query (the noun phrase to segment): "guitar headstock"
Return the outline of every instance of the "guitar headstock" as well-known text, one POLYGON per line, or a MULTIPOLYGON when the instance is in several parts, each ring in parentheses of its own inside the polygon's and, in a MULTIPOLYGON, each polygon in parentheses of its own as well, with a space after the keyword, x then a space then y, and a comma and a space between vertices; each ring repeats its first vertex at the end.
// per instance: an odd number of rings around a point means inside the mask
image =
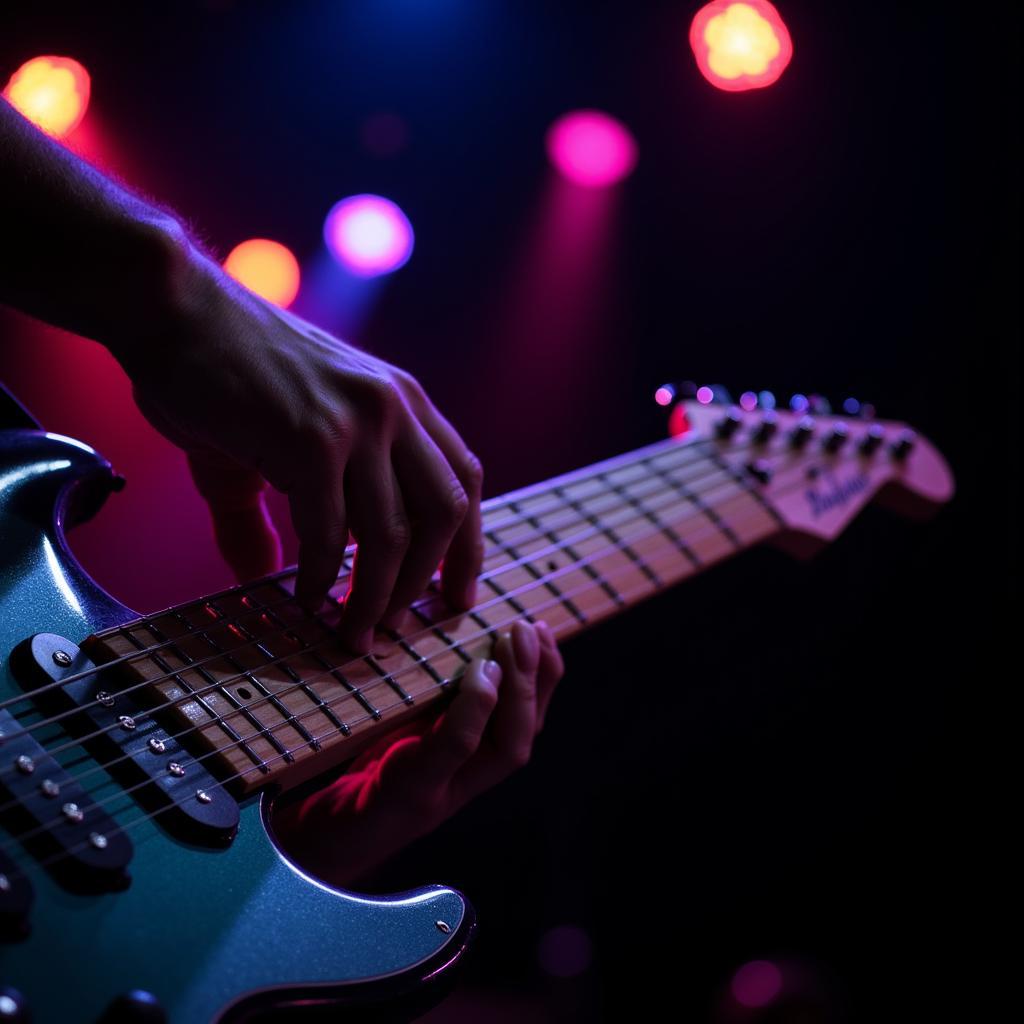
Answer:
MULTIPOLYGON (((925 516, 954 495, 954 478, 944 458, 930 442, 902 422, 832 414, 822 402, 815 412, 810 404, 787 410, 760 407, 748 401, 741 405, 685 398, 671 411, 671 432, 706 441, 717 458, 725 462, 735 474, 744 476, 781 522, 784 546, 799 554, 809 553, 838 536, 867 503, 876 501, 911 516, 925 516)), ((710 398, 706 388, 700 399, 710 398)))

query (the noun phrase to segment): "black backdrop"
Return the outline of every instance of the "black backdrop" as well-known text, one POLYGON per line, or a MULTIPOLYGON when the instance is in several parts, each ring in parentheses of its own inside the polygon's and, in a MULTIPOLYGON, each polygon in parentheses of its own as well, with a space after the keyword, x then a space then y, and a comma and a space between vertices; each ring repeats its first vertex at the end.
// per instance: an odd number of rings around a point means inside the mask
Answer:
POLYGON ((998 611, 1015 589, 1018 191, 1017 15, 1006 5, 785 3, 797 55, 776 87, 735 97, 710 88, 693 67, 685 36, 695 3, 239 2, 56 7, 6 18, 0 49, 4 70, 39 52, 74 54, 94 72, 94 105, 148 193, 182 212, 221 253, 244 236, 269 235, 311 256, 326 209, 343 194, 373 190, 398 199, 417 226, 417 254, 389 284, 359 341, 418 374, 485 461, 491 494, 656 438, 665 427, 650 394, 666 378, 860 397, 927 433, 949 456, 960 485, 956 501, 924 528, 870 509, 837 544, 807 564, 764 550, 743 557, 570 645, 568 673, 530 767, 380 873, 381 888, 441 879, 464 887, 479 908, 483 933, 466 985, 510 994, 506 1014, 525 1004, 537 1020, 619 1020, 668 996, 673 1019, 712 1019, 717 991, 743 960, 775 956, 802 959, 834 988, 833 1009, 781 1018, 889 1020, 973 1019, 991 977, 978 907, 1000 897, 990 872, 988 732, 1004 698, 989 669, 998 611), (517 360, 486 380, 476 374, 546 174, 542 132, 555 115, 578 106, 600 106, 627 121, 639 139, 641 163, 620 197, 612 249, 612 297, 591 342, 573 361, 517 360), (536 945, 547 928, 569 922, 592 935, 594 965, 574 980, 547 979, 537 966, 536 945), (358 123, 379 109, 400 113, 410 124, 410 147, 392 160, 371 157, 359 145, 358 123), (660 681, 659 707, 623 717, 620 697, 642 674, 660 681))

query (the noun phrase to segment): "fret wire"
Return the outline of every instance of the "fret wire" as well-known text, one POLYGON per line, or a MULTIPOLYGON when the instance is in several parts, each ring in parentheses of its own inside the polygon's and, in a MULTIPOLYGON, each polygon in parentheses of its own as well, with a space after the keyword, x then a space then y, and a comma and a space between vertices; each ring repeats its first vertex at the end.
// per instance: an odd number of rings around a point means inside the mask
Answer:
MULTIPOLYGON (((320 695, 316 693, 285 660, 279 662, 284 670, 312 702, 318 705, 320 711, 346 736, 350 734, 350 727, 329 708, 320 695)), ((272 610, 272 606, 264 605, 264 614, 267 614, 283 627, 284 635, 301 646, 303 642, 300 636, 288 627, 284 620, 272 610)), ((322 668, 330 670, 330 666, 326 659, 322 658, 317 651, 313 650, 308 652, 312 660, 317 661, 322 668)), ((246 594, 241 599, 243 605, 246 601, 264 604, 250 594, 246 594)), ((267 653, 270 658, 275 657, 268 648, 267 653)))
POLYGON ((437 624, 418 607, 414 605, 409 608, 414 616, 422 622, 440 639, 447 645, 466 663, 472 660, 471 656, 467 654, 461 644, 448 635, 446 631, 437 624))
MULTIPOLYGON (((243 717, 264 734, 264 738, 281 754, 285 754, 286 749, 276 737, 272 737, 269 731, 239 699, 227 689, 226 683, 220 682, 204 667, 194 668, 199 675, 215 688, 243 717)), ((172 650, 182 661, 187 660, 190 664, 195 660, 180 647, 172 641, 172 650)), ((172 610, 172 616, 181 620, 188 626, 188 622, 179 612, 172 610)), ((247 678, 248 674, 243 672, 241 678, 247 678)), ((291 755, 285 760, 294 760, 291 755)))
MULTIPOLYGON (((723 535, 737 547, 741 547, 742 543, 730 526, 722 520, 712 506, 708 505, 697 493, 690 490, 686 485, 674 480, 670 475, 651 462, 652 469, 683 497, 705 514, 710 521, 721 531, 723 535)), ((745 493, 751 493, 749 488, 744 487, 745 493)))
POLYGON ((510 556, 513 562, 519 562, 526 571, 535 579, 544 583, 549 592, 561 600, 565 608, 583 625, 588 624, 585 616, 571 600, 562 598, 561 592, 555 583, 550 580, 546 580, 533 564, 530 556, 521 556, 515 547, 502 541, 495 537, 493 531, 484 531, 484 537, 492 541, 501 551, 510 556))
MULTIPOLYGON (((575 509, 586 519, 616 545, 620 545, 620 540, 612 529, 605 526, 600 519, 589 512, 574 499, 567 496, 561 488, 556 488, 557 492, 575 509)), ((621 543, 621 549, 637 566, 655 587, 661 586, 660 578, 628 543, 621 543)))
MULTIPOLYGON (((260 681, 253 670, 249 670, 229 653, 223 651, 220 644, 213 640, 208 633, 202 633, 203 637, 216 648, 224 652, 224 660, 230 664, 237 670, 245 671, 245 677, 258 691, 264 695, 279 714, 288 719, 299 734, 314 750, 318 749, 314 738, 283 703, 278 696, 260 681)), ((270 652, 263 646, 251 632, 237 622, 236 617, 228 616, 219 605, 212 601, 206 603, 215 610, 220 617, 218 621, 227 623, 232 628, 245 634, 255 649, 268 656, 270 652)))

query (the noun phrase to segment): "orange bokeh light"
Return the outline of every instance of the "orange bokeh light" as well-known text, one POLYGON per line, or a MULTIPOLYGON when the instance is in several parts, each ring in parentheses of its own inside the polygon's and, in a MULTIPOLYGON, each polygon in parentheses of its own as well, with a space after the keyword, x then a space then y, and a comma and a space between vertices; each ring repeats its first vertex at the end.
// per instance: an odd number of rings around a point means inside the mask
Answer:
POLYGON ((298 262, 289 249, 279 243, 266 239, 250 239, 239 244, 230 253, 224 263, 224 271, 258 295, 279 306, 286 308, 292 303, 298 293, 300 282, 300 270, 298 262))
POLYGON ((716 0, 700 9, 693 20, 690 30, 690 44, 701 72, 707 80, 717 87, 727 91, 740 91, 765 87, 775 82, 789 64, 793 49, 788 29, 774 6, 766 0, 716 0))
POLYGON ((2 95, 25 117, 51 136, 63 139, 79 124, 86 111, 90 95, 90 77, 84 67, 75 59, 55 56, 40 56, 27 61, 12 76, 2 95))

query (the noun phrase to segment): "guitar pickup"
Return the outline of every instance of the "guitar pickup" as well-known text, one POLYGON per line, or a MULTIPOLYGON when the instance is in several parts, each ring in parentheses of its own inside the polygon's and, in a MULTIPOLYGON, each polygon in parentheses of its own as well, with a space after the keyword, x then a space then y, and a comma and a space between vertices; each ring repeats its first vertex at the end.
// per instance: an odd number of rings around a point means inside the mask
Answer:
POLYGON ((98 678, 104 675, 103 665, 96 666, 77 645, 56 634, 40 633, 26 639, 11 654, 14 677, 28 690, 38 690, 37 703, 51 714, 74 711, 61 721, 69 733, 83 738, 83 745, 172 837, 197 845, 219 848, 229 845, 237 832, 240 814, 237 802, 202 764, 189 755, 175 737, 169 735, 155 715, 98 678), (68 676, 69 683, 49 687, 68 676))
POLYGON ((132 844, 111 816, 92 800, 76 780, 32 735, 30 725, 24 725, 6 710, 0 710, 0 796, 6 808, 4 819, 9 829, 51 872, 60 884, 73 891, 105 891, 124 887, 125 872, 133 853, 132 844))

